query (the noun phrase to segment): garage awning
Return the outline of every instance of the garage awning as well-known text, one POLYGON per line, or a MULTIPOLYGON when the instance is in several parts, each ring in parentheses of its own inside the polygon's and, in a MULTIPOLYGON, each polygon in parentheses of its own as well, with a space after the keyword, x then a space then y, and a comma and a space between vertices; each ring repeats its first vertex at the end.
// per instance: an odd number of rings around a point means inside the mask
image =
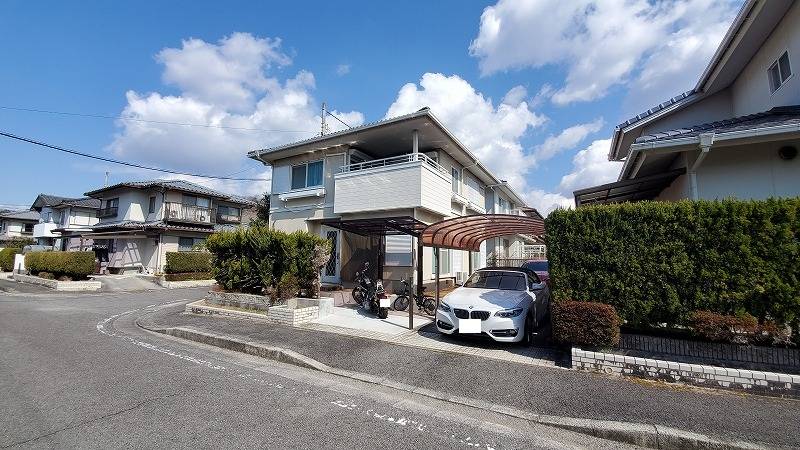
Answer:
POLYGON ((435 247, 474 251, 480 251, 480 244, 487 239, 518 234, 539 236, 545 234, 544 221, 539 217, 535 217, 499 214, 465 216, 444 220, 427 226, 422 233, 423 245, 435 247))
POLYGON ((679 176, 687 172, 684 167, 667 172, 634 179, 628 179, 574 191, 575 202, 577 207, 592 204, 618 203, 630 201, 650 200, 655 198, 679 176))
POLYGON ((415 237, 419 237, 426 224, 410 216, 399 216, 397 217, 389 217, 358 219, 327 219, 320 221, 320 224, 361 235, 366 236, 409 235, 415 237))

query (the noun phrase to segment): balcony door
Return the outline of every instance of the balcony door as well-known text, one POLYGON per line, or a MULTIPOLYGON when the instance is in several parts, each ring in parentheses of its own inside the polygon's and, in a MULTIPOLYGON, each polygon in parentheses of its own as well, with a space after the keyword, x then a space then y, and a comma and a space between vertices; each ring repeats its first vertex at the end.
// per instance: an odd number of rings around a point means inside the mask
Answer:
POLYGON ((341 234, 340 230, 322 225, 321 230, 321 237, 327 240, 331 243, 331 252, 330 257, 322 269, 321 280, 324 283, 337 284, 341 282, 340 269, 341 271, 341 260, 340 256, 341 252, 341 234))

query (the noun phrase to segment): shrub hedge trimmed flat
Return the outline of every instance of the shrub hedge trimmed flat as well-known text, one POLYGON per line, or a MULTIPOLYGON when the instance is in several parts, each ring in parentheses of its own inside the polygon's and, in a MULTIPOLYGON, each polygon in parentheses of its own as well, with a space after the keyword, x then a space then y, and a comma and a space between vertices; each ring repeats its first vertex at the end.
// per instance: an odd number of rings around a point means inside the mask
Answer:
POLYGON ((74 280, 81 280, 86 279, 88 275, 94 273, 95 267, 95 256, 93 252, 82 251, 76 252, 52 251, 53 252, 33 252, 25 255, 25 266, 32 274, 37 275, 41 272, 52 274, 54 278, 68 277, 74 280))
POLYGON ((614 308, 606 304, 594 302, 560 301, 552 304, 552 323, 553 337, 557 342, 593 348, 609 348, 618 344, 620 337, 620 320, 614 308))
POLYGON ((583 207, 576 210, 556 210, 546 218, 546 235, 554 300, 598 300, 612 305, 629 326, 644 328, 655 324, 688 325, 692 311, 703 310, 721 314, 751 314, 761 322, 772 320, 779 324, 792 323, 796 330, 800 314, 800 198, 758 201, 715 201, 647 202, 583 207))
POLYGON ((198 272, 207 273, 211 272, 211 262, 212 254, 205 252, 166 252, 166 264, 163 271, 167 274, 192 273, 198 272))
POLYGON ((0 251, 0 270, 8 272, 13 270, 14 266, 15 255, 21 253, 21 248, 5 248, 0 251))
POLYGON ((213 254, 212 265, 212 273, 217 281, 225 290, 257 294, 272 293, 280 289, 280 297, 296 295, 297 289, 303 289, 307 296, 317 296, 319 271, 329 257, 330 249, 328 241, 312 233, 304 232, 287 233, 269 229, 266 225, 256 224, 244 229, 215 233, 206 240, 206 248, 213 254))
POLYGON ((210 272, 190 272, 188 273, 166 273, 163 278, 167 281, 179 281, 202 280, 210 280, 214 278, 210 272))

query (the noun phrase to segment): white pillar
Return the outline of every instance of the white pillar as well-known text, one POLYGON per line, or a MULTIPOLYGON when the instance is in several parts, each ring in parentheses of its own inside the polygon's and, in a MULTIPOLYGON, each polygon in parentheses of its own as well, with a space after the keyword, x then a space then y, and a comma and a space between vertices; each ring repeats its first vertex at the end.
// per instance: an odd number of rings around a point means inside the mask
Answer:
POLYGON ((412 135, 412 153, 417 154, 419 151, 419 135, 418 130, 414 129, 412 135))

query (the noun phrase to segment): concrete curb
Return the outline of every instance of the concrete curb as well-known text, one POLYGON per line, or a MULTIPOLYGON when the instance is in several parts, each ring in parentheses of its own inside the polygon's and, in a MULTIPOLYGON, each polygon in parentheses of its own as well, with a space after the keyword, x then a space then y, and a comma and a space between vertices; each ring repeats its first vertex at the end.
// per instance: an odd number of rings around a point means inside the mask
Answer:
POLYGON ((160 328, 139 317, 136 321, 137 326, 147 330, 247 354, 269 359, 360 381, 379 385, 444 401, 502 414, 513 417, 609 440, 652 448, 723 449, 759 449, 767 447, 741 441, 722 440, 696 433, 663 426, 626 422, 563 417, 537 414, 519 409, 471 398, 456 396, 424 388, 409 385, 381 377, 332 367, 293 351, 277 347, 266 346, 253 342, 247 342, 183 327, 160 328))

